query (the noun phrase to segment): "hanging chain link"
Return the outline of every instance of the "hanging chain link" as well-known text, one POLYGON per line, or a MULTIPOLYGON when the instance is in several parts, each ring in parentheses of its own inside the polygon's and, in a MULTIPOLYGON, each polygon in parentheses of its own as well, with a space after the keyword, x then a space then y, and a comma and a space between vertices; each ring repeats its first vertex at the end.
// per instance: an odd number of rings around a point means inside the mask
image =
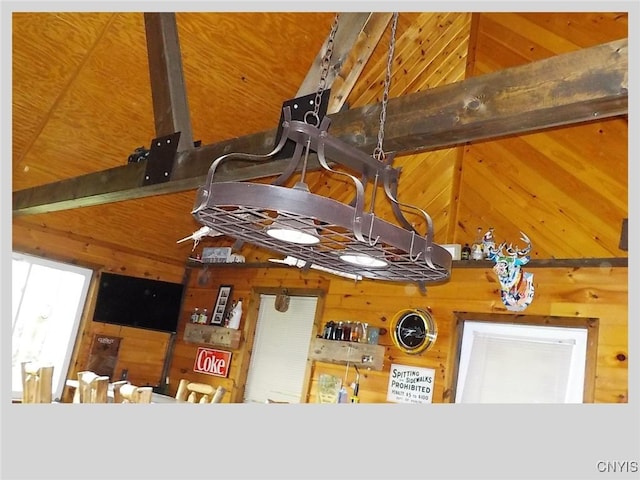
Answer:
POLYGON ((395 46, 395 39, 399 12, 393 12, 392 27, 390 39, 386 73, 382 101, 382 106, 380 114, 380 124, 378 134, 378 142, 373 154, 373 158, 381 162, 386 161, 386 156, 383 149, 384 129, 386 118, 386 113, 389 96, 389 89, 391 81, 391 75, 395 46))
POLYGON ((321 62, 321 74, 317 91, 316 92, 314 103, 314 108, 313 112, 308 111, 305 115, 304 118, 305 123, 310 124, 307 117, 309 116, 313 118, 315 122, 314 126, 318 127, 320 125, 319 112, 322 96, 326 87, 326 81, 330 67, 333 50, 334 41, 338 26, 339 14, 336 14, 334 18, 331 30, 327 42, 326 50, 321 62))

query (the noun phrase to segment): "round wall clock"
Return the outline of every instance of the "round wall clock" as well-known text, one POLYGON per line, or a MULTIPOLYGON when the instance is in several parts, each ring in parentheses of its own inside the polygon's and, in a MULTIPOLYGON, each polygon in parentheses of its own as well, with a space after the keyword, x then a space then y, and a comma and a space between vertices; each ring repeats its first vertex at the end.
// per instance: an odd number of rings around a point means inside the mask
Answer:
POLYGON ((424 351, 428 349, 435 343, 437 335, 437 329, 435 321, 431 315, 427 310, 419 308, 402 310, 393 317, 391 324, 391 333, 394 344, 405 353, 416 354, 424 351))

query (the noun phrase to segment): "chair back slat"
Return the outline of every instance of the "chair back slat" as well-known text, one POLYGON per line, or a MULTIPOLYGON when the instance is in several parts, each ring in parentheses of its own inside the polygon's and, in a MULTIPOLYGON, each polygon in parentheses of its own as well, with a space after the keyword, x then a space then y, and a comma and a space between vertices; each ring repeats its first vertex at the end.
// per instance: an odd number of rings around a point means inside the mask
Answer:
POLYGON ((78 397, 79 403, 108 403, 108 396, 109 376, 100 376, 91 371, 82 371, 78 373, 78 397))
POLYGON ((153 387, 140 387, 133 385, 126 381, 113 382, 114 394, 114 403, 151 403, 153 387))
POLYGON ((41 365, 35 362, 21 362, 21 368, 23 391, 22 403, 52 403, 52 381, 54 365, 41 365))
POLYGON ((195 382, 191 382, 186 379, 181 379, 175 397, 178 400, 190 403, 220 403, 223 396, 226 391, 222 386, 217 387, 207 384, 195 382))

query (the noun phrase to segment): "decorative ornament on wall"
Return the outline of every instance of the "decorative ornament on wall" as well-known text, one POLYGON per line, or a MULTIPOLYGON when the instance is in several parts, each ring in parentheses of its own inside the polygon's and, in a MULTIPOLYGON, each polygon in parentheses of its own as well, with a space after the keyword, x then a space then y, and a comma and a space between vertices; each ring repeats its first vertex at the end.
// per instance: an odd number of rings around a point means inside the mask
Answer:
MULTIPOLYGON (((488 259, 495 262, 493 269, 496 273, 501 286, 501 298, 508 311, 522 311, 528 307, 533 300, 534 292, 533 273, 523 271, 522 266, 528 263, 530 259, 529 253, 531 249, 531 243, 527 235, 521 232, 521 239, 526 243, 526 247, 522 249, 514 248, 512 244, 506 245, 506 242, 501 243, 498 247, 488 245, 488 259)), ((493 232, 491 231, 489 236, 493 237, 493 232)))
POLYGON ((288 311, 290 302, 290 297, 287 289, 283 289, 276 295, 274 305, 276 311, 284 313, 288 311))

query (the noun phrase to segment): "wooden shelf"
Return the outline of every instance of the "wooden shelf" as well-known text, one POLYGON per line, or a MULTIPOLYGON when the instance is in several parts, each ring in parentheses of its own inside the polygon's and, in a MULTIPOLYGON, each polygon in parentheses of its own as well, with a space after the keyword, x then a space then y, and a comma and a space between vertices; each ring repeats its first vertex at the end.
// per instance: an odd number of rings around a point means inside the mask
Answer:
MULTIPOLYGON (((606 257, 604 258, 579 258, 557 259, 553 258, 547 259, 532 259, 527 263, 525 268, 530 268, 595 267, 607 266, 612 267, 628 267, 628 257, 606 257)), ((221 268, 298 268, 289 265, 270 262, 240 263, 207 263, 192 259, 187 260, 187 267, 209 268, 207 267, 221 268)), ((494 261, 484 260, 456 260, 452 262, 452 269, 465 268, 493 268, 494 261)))
POLYGON ((228 328, 211 325, 205 325, 193 323, 187 323, 185 327, 184 336, 184 341, 190 343, 196 343, 224 347, 235 350, 239 347, 241 339, 241 330, 232 329, 228 328))
POLYGON ((309 359, 316 361, 331 363, 356 365, 360 368, 367 368, 378 371, 382 370, 385 350, 384 346, 371 344, 314 338, 312 340, 309 352, 309 359))
POLYGON ((291 268, 291 265, 271 262, 204 262, 200 260, 189 258, 186 263, 187 267, 206 268, 278 268, 291 268))

